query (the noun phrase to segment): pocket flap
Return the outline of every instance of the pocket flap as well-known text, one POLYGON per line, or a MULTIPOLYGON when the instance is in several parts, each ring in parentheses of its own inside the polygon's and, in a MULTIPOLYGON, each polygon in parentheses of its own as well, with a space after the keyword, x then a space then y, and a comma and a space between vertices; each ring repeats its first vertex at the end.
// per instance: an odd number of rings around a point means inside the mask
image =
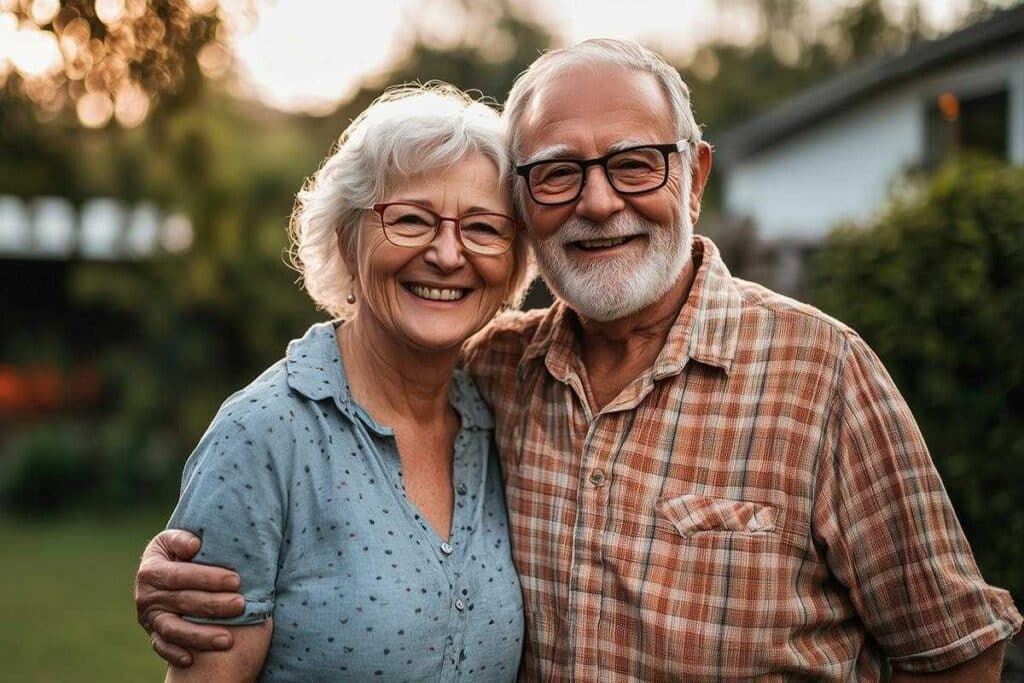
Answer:
POLYGON ((686 494, 673 498, 659 500, 657 506, 659 513, 673 524, 681 535, 686 536, 705 531, 758 532, 767 532, 775 530, 776 518, 776 508, 759 503, 710 497, 693 494, 686 494))

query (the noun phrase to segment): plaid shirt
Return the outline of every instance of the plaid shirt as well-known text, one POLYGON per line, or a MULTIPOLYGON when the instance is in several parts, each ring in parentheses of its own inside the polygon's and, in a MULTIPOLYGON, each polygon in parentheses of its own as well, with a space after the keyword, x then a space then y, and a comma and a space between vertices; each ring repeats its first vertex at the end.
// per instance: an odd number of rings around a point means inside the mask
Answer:
POLYGON ((695 237, 693 254, 698 270, 688 298, 654 364, 600 411, 587 404, 587 375, 579 357, 574 316, 564 305, 499 319, 467 347, 467 364, 496 413, 517 566, 521 575, 528 633, 520 677, 525 680, 682 680, 809 677, 818 680, 878 680, 882 656, 904 671, 935 671, 968 659, 1020 629, 1021 619, 1007 592, 985 585, 911 413, 876 356, 852 330, 816 310, 731 276, 710 239, 695 237))

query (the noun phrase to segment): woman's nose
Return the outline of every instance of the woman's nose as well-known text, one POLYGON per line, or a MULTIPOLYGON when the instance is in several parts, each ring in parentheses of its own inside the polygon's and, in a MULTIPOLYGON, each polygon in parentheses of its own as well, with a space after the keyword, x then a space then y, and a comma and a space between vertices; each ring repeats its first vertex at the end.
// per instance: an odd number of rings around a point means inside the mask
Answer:
POLYGON ((443 220, 439 226, 434 238, 428 247, 424 257, 427 262, 433 265, 443 272, 450 272, 459 268, 465 264, 465 257, 463 247, 457 234, 457 230, 454 222, 449 220, 443 220))

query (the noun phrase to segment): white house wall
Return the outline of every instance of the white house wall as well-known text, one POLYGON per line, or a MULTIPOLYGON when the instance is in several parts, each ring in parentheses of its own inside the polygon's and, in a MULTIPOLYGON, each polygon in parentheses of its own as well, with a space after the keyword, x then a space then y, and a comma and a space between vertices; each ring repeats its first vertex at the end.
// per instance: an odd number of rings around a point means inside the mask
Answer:
POLYGON ((891 178, 905 167, 907 160, 919 158, 923 137, 922 104, 913 96, 904 94, 888 97, 852 112, 820 123, 789 141, 742 161, 730 170, 725 195, 726 205, 730 212, 752 217, 762 238, 814 238, 823 234, 829 226, 840 220, 867 218, 886 196, 891 178))
POLYGON ((884 203, 897 177, 908 168, 922 162, 925 144, 926 107, 940 93, 948 89, 964 94, 981 93, 1009 86, 1010 104, 1009 159, 1024 164, 1024 47, 987 59, 964 63, 915 81, 900 90, 871 98, 858 107, 811 125, 807 130, 734 164, 725 172, 724 205, 728 212, 753 218, 761 237, 770 240, 781 238, 817 239, 841 221, 864 221, 873 217, 884 203))

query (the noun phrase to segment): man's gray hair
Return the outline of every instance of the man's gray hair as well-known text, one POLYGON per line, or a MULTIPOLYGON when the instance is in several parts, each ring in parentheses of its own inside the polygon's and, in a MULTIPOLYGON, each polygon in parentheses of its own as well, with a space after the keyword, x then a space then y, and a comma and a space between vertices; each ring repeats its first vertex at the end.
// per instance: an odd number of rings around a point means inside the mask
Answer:
MULTIPOLYGON (((348 271, 342 253, 355 256, 360 224, 373 204, 380 202, 397 182, 426 170, 442 173, 476 152, 496 163, 499 184, 511 181, 504 126, 495 109, 450 85, 436 81, 424 85, 407 85, 389 89, 352 121, 318 171, 302 186, 290 221, 291 263, 302 276, 304 286, 317 305, 336 317, 350 316, 352 308, 345 300, 353 285, 353 276, 348 271)), ((531 275, 530 254, 525 236, 519 235, 513 248, 514 269, 507 300, 513 307, 520 303, 531 275)))
POLYGON ((518 76, 509 94, 504 111, 504 117, 509 130, 509 143, 512 159, 517 163, 520 159, 522 134, 520 121, 537 89, 543 82, 572 68, 584 67, 615 66, 653 75, 666 95, 675 119, 678 139, 687 139, 691 143, 682 155, 686 164, 692 164, 696 158, 692 151, 701 140, 701 131, 695 120, 691 106, 689 89, 676 69, 654 52, 632 41, 609 39, 591 39, 566 48, 546 52, 518 76))

